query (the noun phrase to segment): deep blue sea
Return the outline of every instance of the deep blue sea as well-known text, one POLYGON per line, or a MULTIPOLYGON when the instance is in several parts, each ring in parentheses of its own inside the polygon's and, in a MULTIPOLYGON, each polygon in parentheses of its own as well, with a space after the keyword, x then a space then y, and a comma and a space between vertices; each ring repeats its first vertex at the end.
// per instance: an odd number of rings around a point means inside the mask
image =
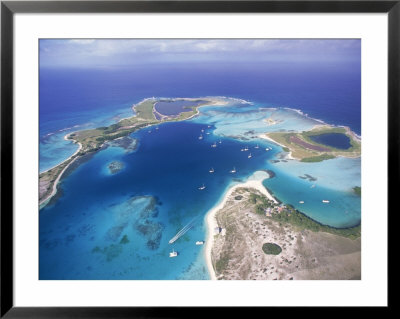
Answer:
POLYGON ((189 121, 163 124, 156 130, 143 129, 131 135, 138 140, 138 148, 129 154, 119 147, 109 147, 97 153, 62 180, 57 198, 40 210, 39 279, 209 279, 203 256, 203 247, 193 244, 198 240, 206 240, 204 216, 220 199, 229 185, 243 181, 256 170, 271 169, 277 174, 263 183, 282 201, 292 204, 317 221, 337 227, 359 225, 361 218, 360 198, 354 195, 350 188, 361 185, 360 159, 336 159, 308 165, 294 161, 273 163, 282 149, 266 141, 248 137, 268 130, 262 120, 267 117, 275 117, 282 120, 282 127, 307 129, 319 123, 309 118, 316 118, 330 124, 350 126, 353 131, 361 136, 360 64, 333 64, 276 63, 269 65, 249 64, 155 65, 126 69, 84 70, 40 69, 40 171, 46 170, 73 154, 77 147, 62 138, 66 133, 77 130, 111 124, 132 114, 131 106, 147 97, 182 97, 227 96, 253 102, 249 104, 234 102, 224 107, 203 107, 200 116, 189 121), (114 160, 124 162, 124 169, 116 175, 107 174, 107 165, 114 160), (168 242, 180 229, 189 223, 193 227, 171 246, 168 242), (318 178, 315 183, 298 177, 306 173, 318 178), (167 258, 172 247, 179 252, 178 258, 167 258), (252 159, 239 150, 245 146, 251 149, 252 159), (197 139, 202 129, 210 133, 201 140, 197 139), (283 107, 301 110, 306 116, 283 107), (330 199, 330 205, 322 204, 322 199, 330 199), (236 175, 228 172, 234 167, 237 171, 236 175), (216 170, 212 175, 207 171, 212 167, 216 170), (197 189, 204 183, 206 190, 197 189), (219 146, 212 148, 214 141, 219 146), (306 202, 299 206, 300 199, 306 202))

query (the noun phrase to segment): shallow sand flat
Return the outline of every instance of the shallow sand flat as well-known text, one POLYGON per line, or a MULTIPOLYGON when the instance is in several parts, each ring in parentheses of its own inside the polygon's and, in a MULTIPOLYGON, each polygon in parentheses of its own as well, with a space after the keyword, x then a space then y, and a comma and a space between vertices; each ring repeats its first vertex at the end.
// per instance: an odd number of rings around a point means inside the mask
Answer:
POLYGON ((354 240, 327 233, 319 232, 315 233, 308 230, 300 231, 288 224, 281 224, 266 217, 255 213, 254 207, 248 200, 250 193, 249 189, 237 188, 226 200, 223 207, 216 215, 216 223, 227 230, 224 236, 220 234, 213 237, 213 244, 211 250, 211 261, 216 273, 216 279, 265 279, 269 280, 310 279, 361 279, 361 238, 354 240), (277 243, 283 250, 279 255, 266 255, 262 250, 262 245, 267 242, 277 243), (234 197, 239 195, 244 197, 240 200, 235 200, 234 197))

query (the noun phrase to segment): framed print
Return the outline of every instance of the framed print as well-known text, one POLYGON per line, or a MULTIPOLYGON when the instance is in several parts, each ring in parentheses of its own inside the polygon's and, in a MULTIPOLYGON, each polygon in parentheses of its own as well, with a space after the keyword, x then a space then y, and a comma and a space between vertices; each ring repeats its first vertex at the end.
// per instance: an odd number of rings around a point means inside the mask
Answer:
POLYGON ((1 138, 1 315, 8 317, 113 317, 189 316, 193 310, 222 312, 227 307, 238 307, 239 313, 250 310, 243 307, 388 306, 388 219, 398 174, 399 30, 400 4, 396 1, 110 1, 36 2, 3 1, 1 7, 2 53, 1 138))

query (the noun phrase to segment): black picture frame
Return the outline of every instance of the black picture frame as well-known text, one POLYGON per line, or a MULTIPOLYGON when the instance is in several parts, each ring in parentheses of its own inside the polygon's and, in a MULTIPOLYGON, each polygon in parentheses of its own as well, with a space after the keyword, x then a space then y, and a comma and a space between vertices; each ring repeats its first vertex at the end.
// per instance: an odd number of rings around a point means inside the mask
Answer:
MULTIPOLYGON (((1 282, 1 317, 12 318, 154 318, 192 317, 194 314, 203 316, 205 311, 217 316, 226 315, 226 308, 186 308, 169 307, 165 308, 123 307, 15 307, 13 300, 13 143, 13 21, 15 13, 111 13, 128 12, 143 13, 147 12, 174 13, 208 13, 237 12, 300 13, 388 13, 388 129, 388 186, 388 218, 392 217, 389 212, 394 209, 394 201, 397 196, 396 185, 399 180, 399 139, 400 65, 400 0, 392 1, 373 1, 368 0, 350 1, 287 1, 277 0, 275 1, 1 1, 1 282)), ((248 316, 248 308, 237 308, 234 314, 248 316)), ((302 312, 307 309, 301 308, 295 310, 302 312)), ((387 310, 391 303, 389 297, 387 310)))

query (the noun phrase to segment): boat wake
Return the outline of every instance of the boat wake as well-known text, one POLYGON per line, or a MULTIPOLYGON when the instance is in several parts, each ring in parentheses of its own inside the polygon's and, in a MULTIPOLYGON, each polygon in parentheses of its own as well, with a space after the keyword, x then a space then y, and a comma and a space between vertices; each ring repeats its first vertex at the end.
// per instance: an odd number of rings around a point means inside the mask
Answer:
POLYGON ((169 240, 169 244, 171 244, 175 242, 177 240, 182 236, 194 226, 194 223, 195 219, 193 219, 186 225, 173 237, 169 240))

